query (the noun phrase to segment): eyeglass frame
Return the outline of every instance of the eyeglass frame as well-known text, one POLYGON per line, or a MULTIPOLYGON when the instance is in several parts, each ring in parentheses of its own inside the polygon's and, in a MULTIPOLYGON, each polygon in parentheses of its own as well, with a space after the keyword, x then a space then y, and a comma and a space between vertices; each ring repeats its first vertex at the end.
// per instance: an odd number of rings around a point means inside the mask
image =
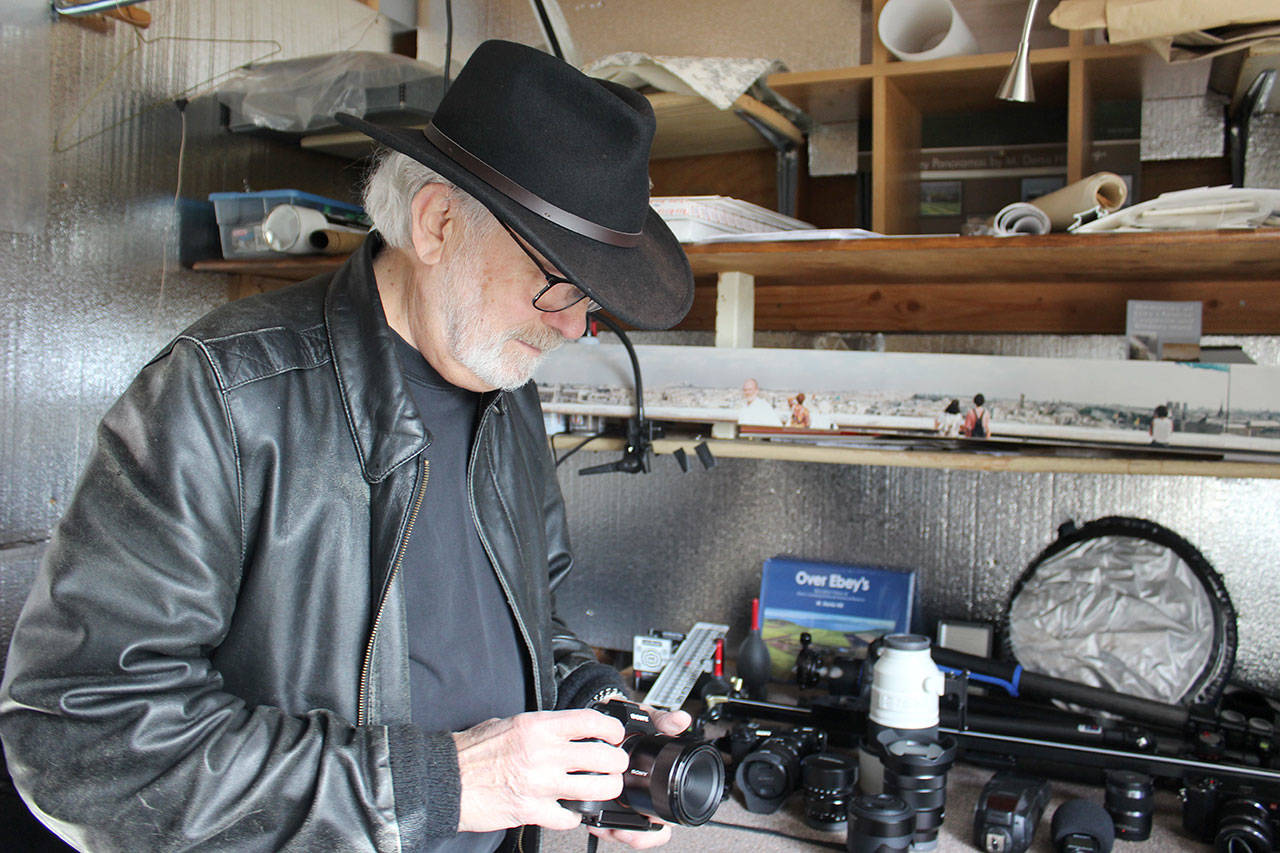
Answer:
POLYGON ((593 299, 574 282, 569 278, 550 272, 513 228, 499 219, 499 222, 519 248, 526 254, 548 283, 530 300, 535 309, 544 313, 558 313, 569 309, 581 303, 583 299, 588 299, 587 312, 589 313, 603 309, 601 305, 593 299), (576 299, 560 308, 546 308, 539 305, 537 301, 559 284, 568 284, 580 294, 576 299))

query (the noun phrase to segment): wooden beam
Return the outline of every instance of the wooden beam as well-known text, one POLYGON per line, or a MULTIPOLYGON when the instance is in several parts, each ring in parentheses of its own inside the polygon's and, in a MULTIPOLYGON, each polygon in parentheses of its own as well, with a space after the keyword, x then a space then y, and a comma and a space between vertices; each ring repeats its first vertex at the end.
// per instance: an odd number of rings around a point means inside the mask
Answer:
MULTIPOLYGON (((755 329, 773 331, 838 331, 1099 334, 1124 334, 1128 299, 1203 302, 1202 334, 1273 334, 1280 325, 1280 303, 1275 299, 1276 283, 1264 281, 1162 281, 1037 283, 996 280, 963 284, 866 284, 860 283, 781 285, 756 283, 755 329)), ((715 289, 701 285, 695 289, 694 307, 678 329, 705 330, 715 327, 715 289)))

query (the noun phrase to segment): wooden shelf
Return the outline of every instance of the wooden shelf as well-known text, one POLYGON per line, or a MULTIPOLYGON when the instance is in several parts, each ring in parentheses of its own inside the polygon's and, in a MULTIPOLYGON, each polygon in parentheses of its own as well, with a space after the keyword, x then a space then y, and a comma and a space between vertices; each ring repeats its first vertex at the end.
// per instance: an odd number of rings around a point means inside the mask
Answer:
MULTIPOLYGON (((1280 478, 1280 464, 1264 462, 1211 461, 1168 458, 1105 458, 1024 454, 992 454, 964 451, 896 450, 774 442, 755 439, 707 439, 707 444, 714 456, 721 458, 769 459, 785 461, 849 465, 864 465, 997 472, 1034 472, 1171 476, 1204 476, 1238 478, 1280 478)), ((658 439, 653 444, 654 453, 662 455, 681 449, 691 456, 702 438, 658 439)), ((601 438, 589 443, 583 451, 622 452, 623 440, 616 438, 601 438)), ((568 450, 582 442, 583 436, 561 435, 552 438, 556 452, 568 450)))
MULTIPOLYGON (((744 94, 737 99, 734 109, 722 111, 700 96, 661 92, 646 94, 655 112, 656 129, 651 152, 653 159, 724 153, 738 151, 771 148, 770 143, 737 113, 747 113, 798 142, 804 140, 801 132, 787 119, 753 97, 744 94)), ((351 159, 367 156, 374 150, 374 143, 370 138, 356 131, 336 130, 304 136, 299 143, 303 148, 351 159)), ((424 124, 408 125, 420 130, 424 124)))
POLYGON ((698 281, 694 307, 680 328, 715 328, 717 273, 747 273, 755 278, 754 329, 769 330, 1124 334, 1128 299, 1202 301, 1204 334, 1274 334, 1280 331, 1280 231, 1216 231, 1151 234, 1058 234, 1018 237, 930 237, 832 241, 703 244, 685 247, 698 281))
MULTIPOLYGON (((859 240, 693 244, 685 247, 698 283, 693 308, 679 329, 715 329, 717 275, 742 272, 754 277, 755 330, 1124 334, 1128 299, 1191 300, 1204 303, 1202 328, 1205 334, 1280 334, 1280 230, 1119 234, 1057 234, 1015 237, 899 237, 859 240)), ((260 261, 201 261, 194 266, 199 271, 233 273, 232 296, 240 296, 335 268, 344 258, 331 256, 260 261)))

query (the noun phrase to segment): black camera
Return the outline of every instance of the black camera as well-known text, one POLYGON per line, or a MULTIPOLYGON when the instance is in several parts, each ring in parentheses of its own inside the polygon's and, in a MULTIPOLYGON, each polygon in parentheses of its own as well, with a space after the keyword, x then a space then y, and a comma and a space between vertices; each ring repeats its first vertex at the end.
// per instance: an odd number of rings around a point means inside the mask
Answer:
POLYGON ((735 782, 743 796, 745 808, 752 813, 769 814, 775 812, 789 795, 798 789, 801 781, 802 762, 808 756, 826 748, 827 737, 825 732, 811 727, 797 727, 791 730, 773 734, 740 761, 736 769, 735 782))
POLYGON ((1217 850, 1266 853, 1275 849, 1275 842, 1280 835, 1276 823, 1277 803, 1267 798, 1259 798, 1249 786, 1224 786, 1217 779, 1206 777, 1190 781, 1181 789, 1183 829, 1197 840, 1214 844, 1217 850))
POLYGON ((713 745, 684 735, 673 737, 658 732, 649 714, 636 703, 616 699, 590 706, 622 722, 626 731, 621 746, 629 755, 628 767, 623 776, 623 793, 612 801, 560 801, 566 808, 581 814, 583 823, 593 826, 648 831, 657 827, 649 818, 657 817, 668 823, 690 826, 700 825, 711 819, 724 797, 726 774, 722 757, 713 745))

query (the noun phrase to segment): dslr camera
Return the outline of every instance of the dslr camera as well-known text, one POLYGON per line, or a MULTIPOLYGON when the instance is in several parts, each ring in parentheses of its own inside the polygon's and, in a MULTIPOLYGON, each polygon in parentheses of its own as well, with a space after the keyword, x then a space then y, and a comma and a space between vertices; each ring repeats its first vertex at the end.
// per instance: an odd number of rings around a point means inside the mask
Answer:
POLYGON ((628 767, 623 776, 623 791, 619 797, 610 801, 561 801, 563 806, 582 815, 582 822, 592 826, 636 830, 650 830, 658 827, 651 818, 678 825, 697 826, 709 821, 724 798, 726 773, 722 757, 714 745, 686 735, 674 737, 663 734, 656 729, 648 712, 637 704, 618 698, 589 706, 623 722, 625 733, 621 746, 629 755, 628 767))
POLYGON ((1276 849, 1275 843, 1279 835, 1274 817, 1277 804, 1268 798, 1260 798, 1247 786, 1224 787, 1217 779, 1206 777, 1188 782, 1181 790, 1183 829, 1197 840, 1215 844, 1217 850, 1243 851, 1265 853, 1276 849))

